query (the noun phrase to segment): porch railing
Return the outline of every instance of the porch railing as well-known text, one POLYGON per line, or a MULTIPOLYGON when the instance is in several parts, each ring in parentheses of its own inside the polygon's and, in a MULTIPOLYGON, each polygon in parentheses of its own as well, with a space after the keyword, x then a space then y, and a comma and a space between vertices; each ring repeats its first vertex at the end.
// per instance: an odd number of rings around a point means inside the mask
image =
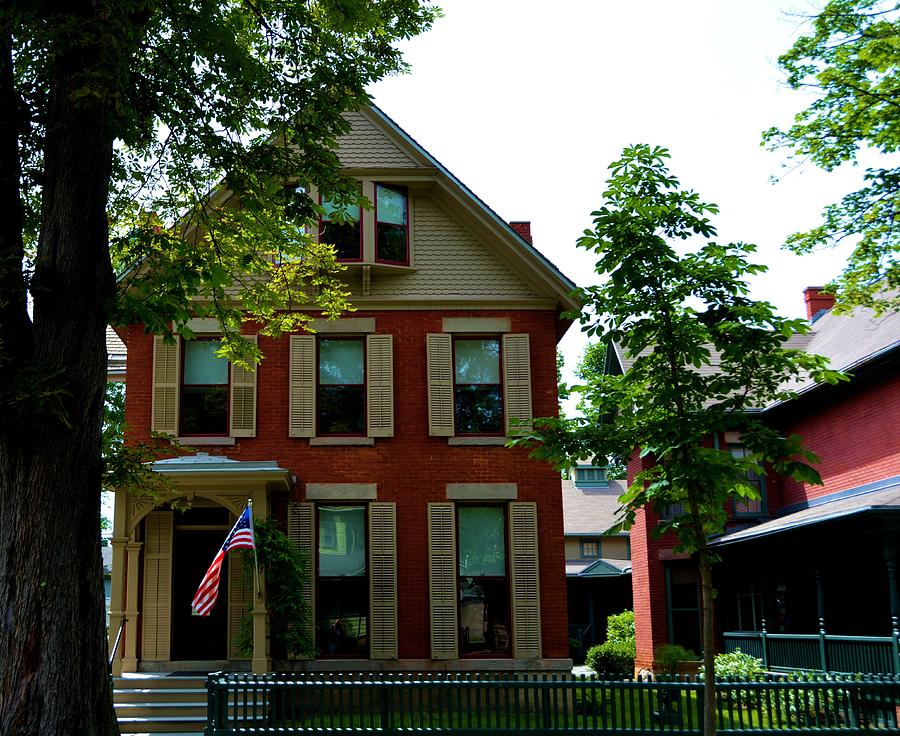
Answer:
POLYGON ((832 635, 826 634, 775 634, 763 632, 727 632, 723 634, 726 651, 730 652, 738 649, 761 659, 768 670, 794 670, 851 673, 889 673, 900 674, 900 649, 897 636, 873 637, 832 635))
MULTIPOLYGON (((658 733, 685 736, 702 733, 703 682, 686 679, 657 681, 504 673, 421 673, 402 675, 335 673, 310 676, 228 674, 214 673, 208 677, 208 719, 205 736, 230 736, 234 734, 405 734, 422 732, 459 735, 492 734, 608 733, 629 736, 658 733)), ((717 683, 718 731, 725 734, 780 734, 801 729, 813 733, 863 734, 873 731, 899 733, 897 711, 900 700, 900 678, 892 676, 862 678, 771 675, 761 679, 717 683)))

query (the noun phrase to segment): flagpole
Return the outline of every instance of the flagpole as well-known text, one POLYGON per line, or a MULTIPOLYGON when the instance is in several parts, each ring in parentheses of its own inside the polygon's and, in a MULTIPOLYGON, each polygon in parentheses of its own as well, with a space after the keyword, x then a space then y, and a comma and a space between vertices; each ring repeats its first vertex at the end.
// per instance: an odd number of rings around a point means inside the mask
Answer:
POLYGON ((259 570, 257 552, 257 547, 255 539, 255 524, 253 520, 252 503, 252 498, 248 498, 248 506, 250 509, 251 526, 253 527, 254 539, 253 549, 254 561, 254 568, 256 588, 256 594, 257 600, 261 599, 261 591, 259 579, 259 570))

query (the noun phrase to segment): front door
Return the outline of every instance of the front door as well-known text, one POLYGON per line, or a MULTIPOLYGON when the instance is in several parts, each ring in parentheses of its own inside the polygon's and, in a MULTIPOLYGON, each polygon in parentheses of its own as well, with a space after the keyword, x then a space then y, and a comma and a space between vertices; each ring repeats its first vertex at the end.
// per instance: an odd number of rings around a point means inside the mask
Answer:
POLYGON ((228 616, 228 554, 224 560, 221 571, 218 599, 210 614, 202 617, 192 615, 191 602, 204 575, 228 534, 230 515, 225 508, 196 508, 183 512, 175 511, 173 548, 172 625, 171 660, 223 660, 227 658, 228 616))

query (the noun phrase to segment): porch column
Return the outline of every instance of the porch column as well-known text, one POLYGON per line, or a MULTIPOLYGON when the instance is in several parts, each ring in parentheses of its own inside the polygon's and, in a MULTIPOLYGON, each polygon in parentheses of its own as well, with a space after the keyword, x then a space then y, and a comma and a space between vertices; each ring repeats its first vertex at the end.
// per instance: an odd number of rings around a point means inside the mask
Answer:
MULTIPOLYGON (((264 576, 260 571, 259 576, 259 589, 254 597, 252 613, 253 623, 253 639, 252 672, 259 674, 268 672, 271 668, 268 653, 268 624, 265 599, 265 583, 264 576)), ((254 492, 252 497, 254 519, 268 519, 267 491, 254 492)))
POLYGON ((125 614, 126 622, 124 648, 124 654, 121 665, 121 670, 125 672, 137 672, 137 636, 139 611, 138 606, 138 586, 140 553, 143 543, 132 541, 125 545, 127 556, 127 575, 125 583, 126 590, 125 594, 126 606, 125 614))
POLYGON ((882 544, 886 567, 890 602, 892 649, 892 660, 895 673, 900 673, 900 592, 898 588, 896 569, 896 539, 891 535, 885 535, 882 539, 882 544))
POLYGON ((126 545, 130 538, 125 535, 127 497, 124 491, 116 491, 114 495, 113 524, 113 534, 111 540, 112 555, 111 566, 111 582, 110 615, 108 637, 108 654, 112 659, 112 675, 119 676, 122 672, 122 641, 120 637, 118 650, 113 652, 123 619, 125 571, 125 564, 126 545))
POLYGON ((108 653, 112 660, 112 675, 119 676, 122 672, 122 640, 118 641, 119 647, 117 651, 113 652, 123 620, 125 569, 125 560, 127 537, 113 536, 111 540, 112 553, 111 572, 111 587, 110 612, 108 638, 108 653))

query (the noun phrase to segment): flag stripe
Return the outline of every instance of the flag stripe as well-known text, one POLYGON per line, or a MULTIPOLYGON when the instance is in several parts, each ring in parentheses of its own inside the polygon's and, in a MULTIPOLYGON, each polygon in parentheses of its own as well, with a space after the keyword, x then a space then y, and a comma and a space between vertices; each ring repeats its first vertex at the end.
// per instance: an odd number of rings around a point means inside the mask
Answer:
POLYGON ((251 507, 248 505, 236 522, 203 578, 192 601, 192 615, 207 616, 217 602, 221 572, 221 568, 225 555, 233 549, 255 549, 255 541, 253 528, 251 507))

